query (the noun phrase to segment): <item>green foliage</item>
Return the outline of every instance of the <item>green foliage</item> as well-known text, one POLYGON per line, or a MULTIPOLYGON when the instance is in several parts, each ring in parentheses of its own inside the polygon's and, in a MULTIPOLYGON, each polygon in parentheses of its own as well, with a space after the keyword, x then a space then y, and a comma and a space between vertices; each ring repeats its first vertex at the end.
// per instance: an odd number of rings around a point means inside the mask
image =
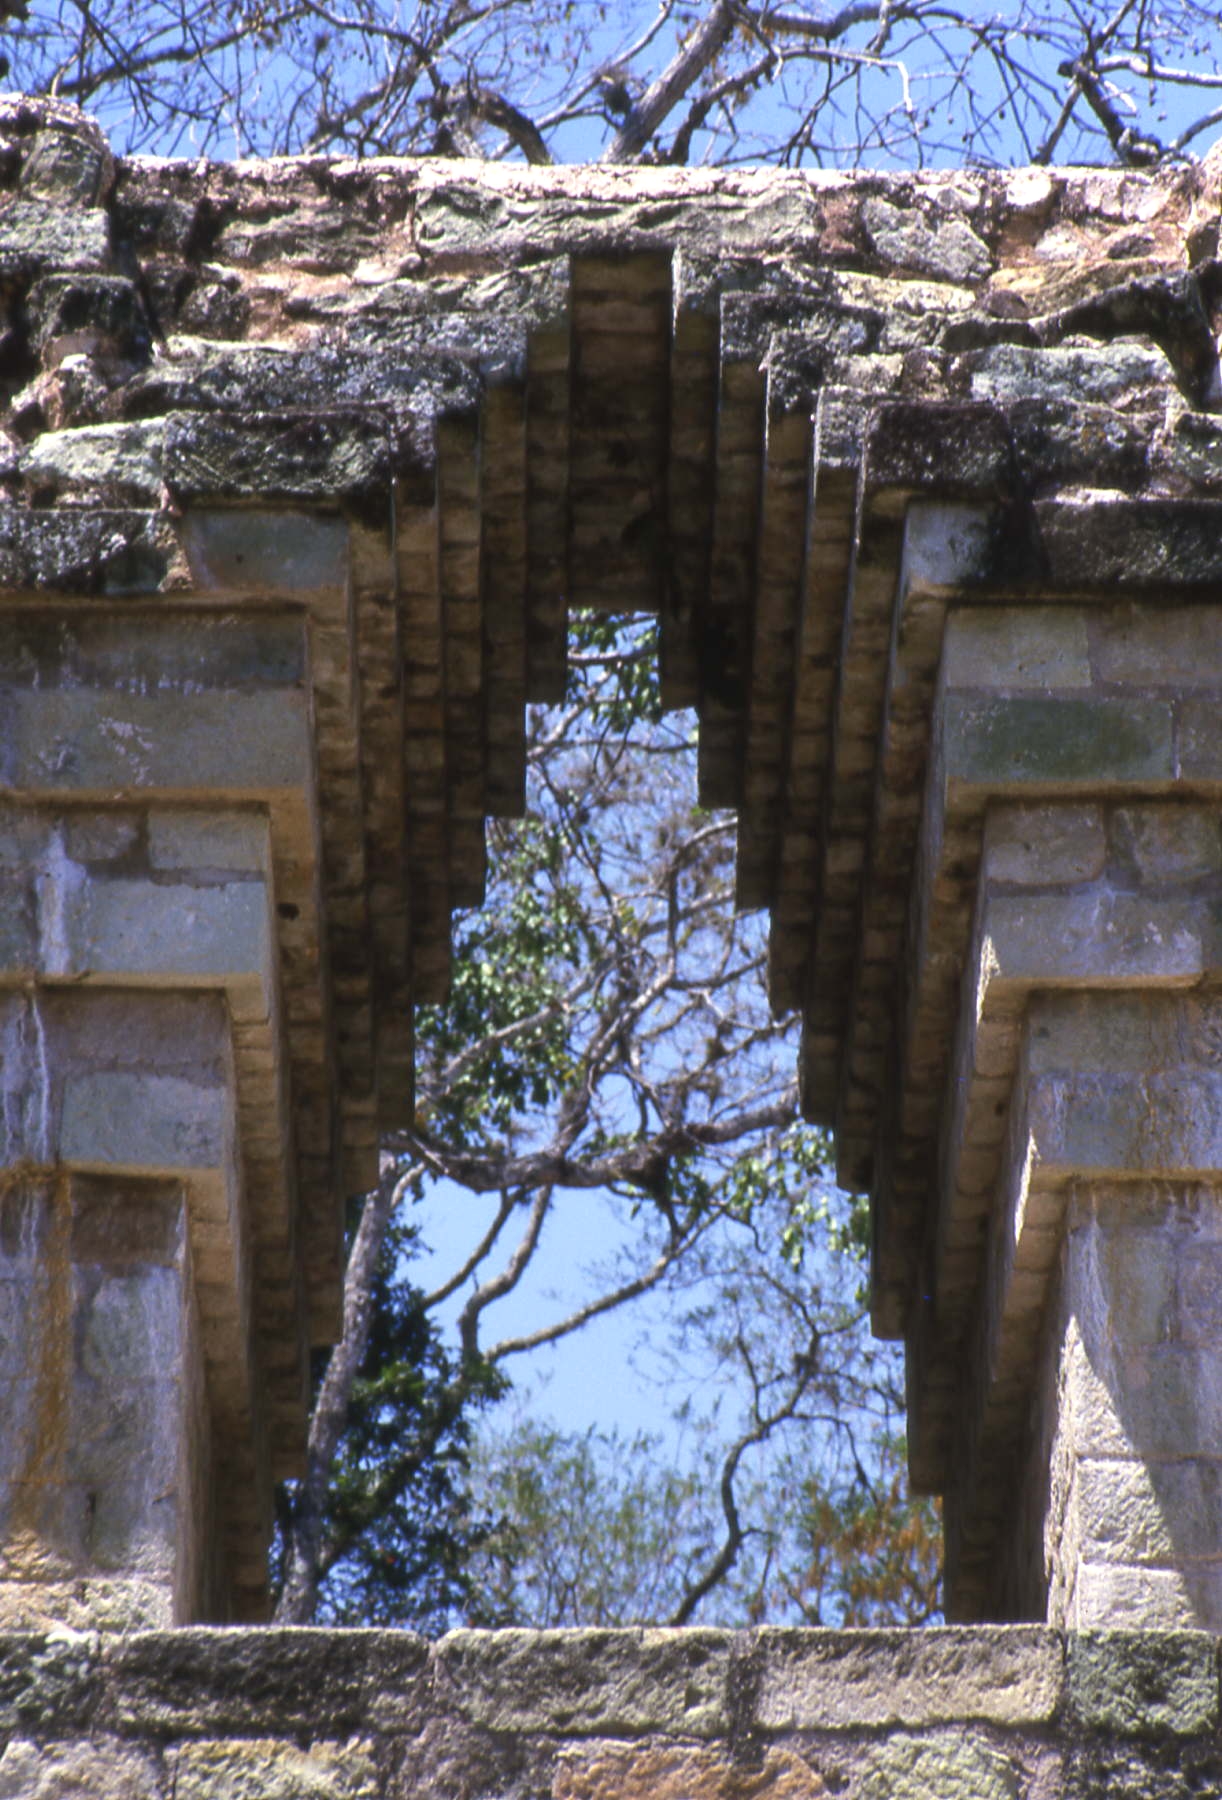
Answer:
POLYGON ((474 1228, 465 1266, 426 1296, 412 1283, 418 1240, 401 1215, 392 1225, 373 1297, 373 1326, 326 1515, 325 1617, 440 1629, 450 1622, 553 1624, 909 1616, 933 1605, 926 1512, 906 1513, 897 1474, 898 1371, 893 1353, 869 1343, 862 1305, 867 1208, 828 1187, 829 1139, 796 1118, 793 1030, 770 1018, 762 979, 767 956, 761 922, 733 914, 733 822, 698 806, 690 720, 661 715, 654 622, 576 618, 565 706, 530 716, 529 813, 492 829, 486 905, 458 920, 450 997, 418 1018, 417 1129, 400 1143, 405 1187, 425 1219, 437 1179, 495 1197, 491 1226, 474 1228), (561 1343, 592 1309, 642 1305, 652 1295, 635 1356, 642 1378, 667 1384, 682 1446, 668 1455, 656 1434, 561 1430, 545 1421, 498 1428, 496 1404, 532 1344, 561 1343), (600 1190, 627 1226, 619 1250, 586 1273, 585 1295, 515 1337, 495 1337, 498 1301, 517 1286, 545 1234, 563 1233, 581 1188, 600 1190), (449 1303, 455 1336, 437 1322, 449 1303))
POLYGON ((785 1264, 795 1272, 801 1269, 809 1246, 824 1232, 828 1247, 836 1253, 855 1253, 868 1230, 868 1204, 863 1196, 852 1200, 845 1220, 831 1210, 826 1191, 826 1171, 831 1158, 830 1139, 825 1131, 798 1122, 736 1156, 722 1184, 722 1199, 731 1215, 747 1225, 767 1207, 781 1216, 778 1248, 785 1264))
POLYGON ((564 1001, 565 979, 588 948, 588 926, 579 895, 568 878, 557 836, 541 820, 527 818, 503 834, 488 905, 467 916, 459 930, 449 999, 444 1007, 421 1009, 416 1032, 423 1067, 450 1069, 447 1080, 432 1085, 427 1126, 457 1143, 489 1142, 512 1134, 523 1115, 550 1107, 574 1071, 568 1043, 571 1023, 564 1001), (512 1028, 533 1020, 526 1028, 505 1036, 512 1028))
POLYGON ((466 1479, 475 1417, 505 1390, 504 1378, 485 1362, 462 1365, 445 1347, 438 1324, 424 1307, 424 1295, 402 1274, 415 1247, 415 1234, 401 1227, 388 1238, 376 1279, 373 1323, 368 1350, 352 1395, 350 1421, 334 1468, 324 1524, 328 1577, 323 1611, 326 1622, 338 1624, 396 1624, 427 1632, 440 1631, 471 1594, 471 1558, 488 1530, 473 1506, 466 1479))
POLYGON ((817 1474, 799 1485, 794 1523, 796 1542, 789 1568, 783 1573, 784 1599, 806 1624, 852 1627, 927 1623, 937 1615, 942 1546, 940 1511, 935 1501, 911 1495, 907 1484, 904 1443, 901 1437, 880 1434, 872 1447, 876 1465, 869 1477, 857 1473, 852 1480, 827 1485, 817 1474))
POLYGON ((661 1438, 646 1432, 627 1437, 615 1431, 565 1432, 551 1425, 524 1421, 480 1437, 473 1466, 472 1496, 476 1508, 494 1523, 474 1553, 467 1619, 475 1625, 619 1626, 665 1620, 680 1602, 687 1581, 713 1544, 715 1522, 706 1516, 704 1471, 668 1467, 661 1438))

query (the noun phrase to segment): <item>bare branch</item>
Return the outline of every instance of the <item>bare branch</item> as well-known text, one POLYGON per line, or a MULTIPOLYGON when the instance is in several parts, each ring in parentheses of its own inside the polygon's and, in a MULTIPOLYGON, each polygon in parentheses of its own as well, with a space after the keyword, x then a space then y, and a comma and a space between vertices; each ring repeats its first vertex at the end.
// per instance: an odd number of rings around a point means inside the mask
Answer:
POLYGON ((637 160, 665 119, 726 45, 740 16, 741 0, 715 0, 708 15, 634 107, 601 160, 608 163, 627 163, 637 160))
POLYGON ((425 1311, 434 1310, 460 1288, 475 1271, 491 1250, 505 1224, 515 1209, 515 1202, 511 1195, 505 1193, 491 1223, 472 1251, 455 1271, 441 1286, 424 1296, 421 1304, 425 1311))
POLYGON ((655 1287, 689 1247, 699 1231, 693 1231, 687 1238, 671 1242, 643 1275, 619 1286, 550 1325, 520 1336, 501 1340, 486 1353, 488 1361, 497 1362, 519 1353, 553 1343, 581 1328, 592 1320, 624 1305, 655 1287))
POLYGON ((502 1271, 479 1286, 464 1305, 458 1319, 458 1331, 464 1359, 473 1362, 480 1356, 478 1333, 480 1318, 487 1306, 513 1289, 521 1279, 535 1252, 543 1225, 551 1205, 553 1194, 550 1185, 539 1189, 531 1206, 527 1226, 520 1241, 502 1271))

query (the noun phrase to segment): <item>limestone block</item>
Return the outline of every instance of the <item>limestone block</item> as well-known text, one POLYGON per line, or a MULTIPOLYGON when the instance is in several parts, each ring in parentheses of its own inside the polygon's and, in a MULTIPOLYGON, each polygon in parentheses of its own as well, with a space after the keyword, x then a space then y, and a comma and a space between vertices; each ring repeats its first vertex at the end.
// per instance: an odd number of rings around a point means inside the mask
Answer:
POLYGON ((1184 1459, 1155 1464, 1126 1460, 1095 1461, 1082 1460, 1076 1472, 1083 1550, 1086 1561, 1167 1567, 1184 1560, 1197 1561, 1218 1556, 1217 1523, 1222 1514, 1222 1459, 1216 1462, 1184 1459))
POLYGON ((624 1744, 595 1739, 590 1745, 563 1750, 557 1760, 552 1789, 553 1800, 628 1800, 629 1796, 648 1795, 651 1800, 823 1800, 829 1791, 812 1762, 788 1750, 768 1749, 749 1767, 718 1751, 687 1746, 648 1744, 624 1744))
POLYGON ((1174 378, 1166 354, 1154 346, 1122 341, 1095 348, 1035 348, 1010 344, 997 345, 979 353, 970 379, 973 399, 1015 399, 1026 398, 1080 400, 1111 404, 1141 388, 1164 389, 1174 378))
POLYGON ((862 207, 862 222, 876 251, 889 264, 955 282, 979 281, 991 271, 992 256, 988 246, 977 236, 965 219, 931 210, 926 217, 913 209, 897 207, 882 198, 869 198, 862 207))
POLYGON ((867 1753, 853 1792, 864 1800, 928 1800, 935 1795, 941 1800, 1019 1800, 1022 1793, 1020 1766, 978 1734, 959 1732, 918 1736, 894 1732, 867 1753))
POLYGON ((757 1723, 769 1731, 841 1729, 850 1722, 873 1727, 917 1726, 975 1720, 1001 1725, 1044 1722, 1053 1717, 1060 1703, 1062 1658, 1056 1636, 1037 1627, 1013 1626, 993 1631, 986 1646, 973 1631, 946 1627, 921 1631, 823 1632, 762 1630, 757 1639, 761 1668, 757 1723))
POLYGON ((947 617, 942 655, 942 681, 947 689, 1031 690, 1036 692, 1088 690, 1092 684, 1086 609, 1073 606, 1012 606, 952 608, 947 617))
POLYGON ((1154 687, 1181 690, 1217 689, 1222 681, 1222 606, 1214 604, 1155 606, 1134 605, 1103 611, 1092 623, 1094 665, 1101 682, 1143 689, 1154 687))
POLYGON ((155 594, 170 580, 179 556, 172 526, 164 513, 117 511, 32 512, 5 504, 0 505, 0 582, 6 590, 66 595, 112 595, 155 594))
POLYGON ((270 871, 266 819, 260 812, 220 811, 194 810, 186 811, 151 810, 147 817, 149 866, 158 870, 200 873, 238 873, 268 877, 270 871))
POLYGON ((102 879, 47 896, 49 877, 39 898, 46 960, 42 972, 53 975, 87 973, 97 978, 126 974, 228 989, 235 1017, 243 1022, 267 1018, 272 1011, 275 986, 275 951, 268 890, 260 880, 212 885, 151 883, 146 880, 102 879))
POLYGON ((1217 730, 1218 702, 1216 697, 1182 700, 1177 709, 1179 756, 1179 773, 1184 780, 1216 781, 1222 778, 1222 735, 1217 730))
POLYGON ((453 1632, 441 1640, 433 1656, 437 1691, 444 1704, 464 1718, 494 1731, 586 1732, 680 1731, 691 1737, 708 1737, 726 1728, 726 1688, 732 1645, 730 1634, 707 1630, 615 1632, 593 1629, 564 1632, 453 1632))
POLYGON ((103 1632, 127 1633, 172 1624, 176 1599, 173 1591, 164 1581, 135 1576, 120 1577, 84 1574, 79 1571, 68 1580, 40 1580, 36 1582, 0 1582, 0 1632, 47 1634, 61 1629, 80 1634, 103 1632))
POLYGON ((91 503, 157 507, 162 491, 161 454, 165 428, 158 422, 139 422, 125 425, 99 425, 43 434, 17 457, 18 476, 27 489, 40 495, 62 493, 91 503))
MULTIPOLYGON (((53 272, 36 283, 30 295, 29 305, 34 341, 44 368, 57 368, 69 357, 98 356, 130 365, 147 360, 151 345, 150 320, 137 284, 124 276, 99 274, 67 276, 53 272)), ((79 427, 86 433, 99 429, 108 434, 119 452, 130 429, 132 442, 163 432, 159 422, 139 421, 132 426, 79 427)), ((160 502, 159 481, 144 482, 153 504, 160 502)), ((61 434, 43 433, 40 442, 61 434)), ((82 454, 89 459, 92 451, 86 446, 82 454)))
POLYGON ((1063 1620, 1074 1631, 1106 1628, 1148 1632, 1180 1632, 1194 1630, 1203 1623, 1211 1627, 1222 1615, 1222 1577, 1216 1565, 1187 1564, 1176 1568, 1122 1565, 1111 1562, 1082 1562, 1076 1571, 1072 1605, 1063 1620))
POLYGON ((188 1364, 195 1353, 191 1324, 191 1285, 183 1200, 177 1189, 137 1191, 135 1207, 124 1209, 125 1190, 59 1178, 27 1186, 19 1210, 7 1195, 9 1216, 21 1211, 16 1258, 0 1257, 0 1275, 33 1263, 21 1340, 8 1347, 6 1396, 18 1403, 6 1409, 5 1480, 0 1508, 0 1579, 6 1614, 33 1623, 48 1585, 101 1576, 170 1594, 182 1539, 192 1534, 182 1477, 199 1453, 190 1416, 188 1364), (106 1232, 106 1213, 124 1214, 116 1243, 106 1232))
POLYGON ((12 1160, 183 1170, 214 1166, 229 1170, 234 1160, 234 1122, 230 1067, 222 1006, 215 997, 62 990, 48 990, 32 1002, 25 993, 0 994, 0 1038, 5 1043, 6 1145, 12 1160))
MULTIPOLYGON (((20 192, 53 198, 61 208, 100 205, 107 197, 115 180, 115 160, 97 122, 59 101, 42 102, 39 108, 41 116, 21 168, 20 192)), ((8 97, 8 107, 18 112, 26 104, 20 96, 8 97)))
POLYGON ((1185 1012, 1191 1003, 1177 993, 1169 994, 1142 988, 1079 991, 1068 988, 1061 991, 1042 991, 1030 1015, 1024 1046, 1025 1065, 1035 1076, 1055 1071, 1070 1076, 1082 1072, 1125 1074, 1135 1076, 1196 1061, 1184 1039, 1185 1012))
POLYGON ((271 1724, 296 1736, 346 1737, 374 1728, 413 1734, 421 1728, 432 1690, 428 1644, 409 1633, 370 1630, 335 1632, 269 1626, 255 1631, 233 1628, 207 1631, 143 1632, 102 1646, 117 1721, 126 1733, 151 1727, 164 1737, 204 1735, 215 1738, 265 1733, 271 1724))
POLYGON ((1217 874, 1222 868, 1222 815, 1211 809, 1181 804, 1160 806, 1120 807, 1113 809, 1108 822, 1109 847, 1116 862, 1128 877, 1151 889, 1217 874))
POLYGON ((307 652, 301 618, 283 610, 260 611, 249 616, 231 611, 193 612, 165 608, 149 613, 115 605, 81 608, 42 606, 34 610, 18 609, 0 614, 0 686, 44 692, 94 690, 101 696, 177 694, 180 709, 184 699, 236 690, 264 691, 300 687, 306 678, 307 652))
POLYGON ((313 1743, 306 1749, 287 1739, 212 1741, 183 1745, 170 1755, 171 1790, 176 1800, 378 1800, 381 1785, 368 1743, 313 1743))
POLYGON ((1222 1243, 1201 1241, 1201 1233, 1187 1250, 1181 1253, 1177 1273, 1177 1308, 1175 1320, 1175 1336, 1181 1343, 1206 1345, 1222 1343, 1222 1243))
POLYGON ((1029 1123, 1045 1177, 1135 1175, 1194 1177, 1222 1172, 1222 1075, 1184 1069, 1127 1078, 1101 1075, 1047 1076, 1032 1082, 1029 1094, 1029 1123))
POLYGON ((157 1758, 151 1751, 110 1741, 42 1745, 21 1737, 12 1739, 0 1757, 0 1800, 165 1800, 168 1788, 157 1758))
POLYGON ((379 413, 329 410, 312 414, 246 413, 238 419, 204 412, 169 414, 164 452, 166 483, 183 502, 198 497, 210 502, 230 498, 305 501, 331 508, 338 500, 361 501, 388 510, 392 479, 392 445, 387 419, 379 413))
POLYGON ((75 1635, 62 1630, 48 1638, 12 1637, 0 1640, 0 1728, 7 1734, 21 1731, 46 1732, 63 1736, 89 1724, 95 1712, 99 1696, 99 1646, 95 1636, 88 1634, 75 1635))
POLYGON ((60 1155, 82 1166, 131 1166, 168 1169, 224 1166, 232 1155, 231 1097, 224 1087, 146 1073, 132 1074, 119 1071, 99 1071, 68 1078, 64 1085, 60 1134, 60 1155))
POLYGON ((110 264, 109 221, 106 212, 97 208, 65 208, 57 202, 39 197, 12 200, 0 216, 0 274, 8 280, 28 281, 46 270, 84 272, 101 271, 110 264))
POLYGON ((1163 983, 1186 985, 1199 979, 1210 965, 1213 930, 1212 906, 1191 897, 1159 897, 1111 892, 1105 889, 1063 893, 996 894, 989 898, 982 956, 998 982, 1099 985, 1105 983, 1151 986, 1163 983))
POLYGON ((988 881, 1028 886, 1077 883, 1092 880, 1103 873, 1108 848, 1102 807, 1061 803, 1047 807, 1005 804, 990 806, 985 823, 984 858, 988 881))
POLYGON ((231 590, 240 594, 271 592, 296 594, 343 588, 347 577, 348 527, 342 519, 303 512, 274 512, 192 508, 185 522, 183 541, 194 584, 203 589, 231 590))
MULTIPOLYGON (((117 808, 103 810, 85 809, 67 813, 62 819, 64 851, 71 861, 86 864, 116 862, 136 852, 144 817, 139 811, 117 808)), ((0 817, 0 833, 11 820, 14 831, 25 834, 27 840, 13 858, 14 867, 30 863, 35 843, 40 851, 44 846, 39 840, 38 818, 22 808, 12 808, 0 817)))
POLYGON ((283 787, 309 789, 312 761, 307 699, 301 692, 204 691, 193 696, 188 706, 180 696, 77 689, 4 690, 0 675, 0 785, 10 792, 61 794, 84 791, 117 796, 152 787, 208 796, 220 794, 255 797, 283 787))
POLYGON ((1171 781, 1177 773, 1173 736, 1173 711, 1170 701, 1102 696, 1063 698, 982 698, 955 691, 947 696, 941 718, 946 780, 999 791, 1018 783, 1090 784, 1171 781))

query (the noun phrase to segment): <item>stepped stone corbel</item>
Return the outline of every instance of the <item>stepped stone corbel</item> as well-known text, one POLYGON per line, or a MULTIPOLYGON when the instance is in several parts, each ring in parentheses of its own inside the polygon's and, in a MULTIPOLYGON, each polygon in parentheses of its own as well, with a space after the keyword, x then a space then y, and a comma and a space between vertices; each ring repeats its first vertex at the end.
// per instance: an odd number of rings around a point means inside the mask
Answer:
POLYGON ((442 164, 115 162, 95 126, 61 102, 0 99, 0 427, 0 1382, 0 1624, 143 1624, 262 1616, 273 1479, 302 1469, 310 1353, 339 1330, 344 1202, 377 1179, 379 1137, 412 1117, 412 1006, 445 998, 452 911, 482 899, 485 819, 525 803, 524 705, 564 695, 567 606, 658 613, 663 696, 697 710, 702 800, 740 810, 738 899, 769 909, 772 1006, 804 1015, 800 1074, 807 1115, 835 1128, 841 1179, 872 1194, 874 1327, 907 1343, 911 1469, 945 1504, 951 1615, 1222 1627, 1222 1343, 1217 1056, 1222 888, 1222 427, 1218 426, 1217 169, 919 176, 520 169, 442 164))
MULTIPOLYGON (((1115 573, 1106 506, 1054 509, 1025 546, 1000 511, 960 504, 909 511, 875 804, 893 854, 904 815, 916 829, 906 907, 890 914, 872 904, 868 873, 859 959, 895 958, 886 927, 902 921, 903 950, 885 991, 858 966, 841 1109, 841 1156, 867 1161, 875 1190, 877 1318, 908 1341, 910 1452, 918 1485, 946 1495, 947 1607, 956 1618, 1045 1617, 1058 1624, 1217 1625, 1222 1618, 1222 1440, 1214 1397, 1219 1356, 1216 1249, 1222 1218, 1215 992, 1221 970, 1222 815, 1217 802, 1222 665, 1212 554, 1153 584, 1137 556, 1115 573), (900 705, 921 691, 912 644, 925 639, 927 727, 900 705), (901 763, 924 776, 916 810, 887 800, 906 791, 901 763)), ((1162 542, 1201 540, 1214 506, 1161 510, 1162 542)), ((1141 513, 1130 507, 1118 522, 1131 538, 1141 513)))

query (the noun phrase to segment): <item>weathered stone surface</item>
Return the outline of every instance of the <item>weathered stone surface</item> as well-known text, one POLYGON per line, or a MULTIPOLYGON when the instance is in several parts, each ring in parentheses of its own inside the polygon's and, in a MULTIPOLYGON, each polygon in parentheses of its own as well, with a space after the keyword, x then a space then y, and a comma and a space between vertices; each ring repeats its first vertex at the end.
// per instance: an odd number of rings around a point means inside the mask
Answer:
POLYGON ((166 582, 174 565, 176 548, 173 533, 164 516, 125 512, 87 512, 73 516, 32 514, 15 507, 0 507, 0 582, 7 591, 51 592, 59 595, 156 593, 166 582))
POLYGON ((1061 1700, 1062 1648, 1055 1635, 1037 1628, 1016 1626, 992 1632, 986 1640, 973 1632, 942 1628, 920 1632, 762 1632, 757 1639, 761 1670, 757 1719, 765 1729, 833 1729, 850 1722, 880 1726, 916 1726, 975 1720, 1004 1724, 1039 1724, 1053 1717, 1061 1700))
POLYGON ((963 218, 931 209, 926 216, 912 207, 902 208, 880 198, 867 200, 862 209, 863 224, 873 246, 885 263, 953 282, 976 282, 991 273, 992 257, 988 247, 963 218))
POLYGON ((344 1736, 375 1728, 413 1733, 420 1729, 428 1706, 430 1685, 427 1644, 407 1633, 369 1631, 338 1633, 286 1628, 227 1630, 145 1633, 102 1645, 108 1692, 107 1713, 125 1733, 148 1731, 171 1737, 216 1737, 272 1731, 344 1736))
POLYGON ((100 127, 73 105, 45 97, 33 102, 20 94, 7 94, 0 99, 0 130, 10 142, 32 133, 24 151, 19 182, 22 193, 42 193, 54 198, 62 205, 98 205, 107 198, 115 173, 114 159, 100 127))
POLYGON ((948 697, 944 717, 947 771, 951 780, 1002 788, 1020 782, 1080 782, 1109 778, 1121 784, 1144 781, 1169 781, 1174 773, 1173 720, 1170 705, 1158 700, 1136 701, 1110 697, 971 699, 956 694, 948 697))
POLYGON ((1025 399, 1081 401, 1097 404, 1112 404, 1150 390, 1157 396, 1175 385, 1174 372, 1165 354, 1154 346, 1118 342, 1107 347, 1030 349, 1015 345, 998 345, 970 358, 972 398, 983 399, 1025 399))
POLYGON ((1220 1719, 1216 1641, 1202 1634, 1089 1631, 1071 1635, 1068 1641, 1067 1688, 1069 1703, 1076 1717, 1088 1728, 1132 1735, 1193 1734, 1213 1729, 1220 1719))
MULTIPOLYGON (((0 1670, 27 1668, 24 1695, 41 1694, 36 1715, 9 1724, 0 1792, 43 1800, 80 1795, 192 1800, 405 1800, 409 1792, 439 1800, 551 1796, 553 1800, 814 1800, 837 1793, 917 1800, 1054 1800, 1071 1795, 1208 1793, 1217 1732, 1216 1643, 1199 1635, 1150 1632, 1063 1634, 1022 1629, 933 1632, 939 1653, 919 1671, 929 1682, 924 1717, 915 1661, 896 1660, 903 1633, 854 1632, 845 1643, 857 1679, 839 1686, 834 1711, 809 1707, 810 1724, 764 1726, 735 1705, 712 1733, 625 1715, 623 1682, 631 1662, 646 1685, 656 1664, 653 1633, 564 1634, 600 1638, 613 1678, 600 1688, 587 1684, 585 1710, 565 1725, 548 1706, 558 1633, 512 1634, 512 1675, 520 1704, 533 1670, 533 1723, 494 1729, 457 1713, 444 1669, 452 1650, 395 1633, 308 1631, 186 1631, 70 1644, 71 1680, 50 1693, 41 1684, 61 1649, 54 1640, 7 1640, 0 1648, 0 1670), (1069 1703, 1010 1706, 1003 1691, 1033 1651, 1069 1657, 1069 1703), (898 1672, 906 1723, 883 1723, 876 1702, 898 1672), (967 1684, 970 1713, 950 1719, 943 1690, 958 1678, 967 1684), (87 1713, 76 1677, 86 1674, 87 1713)), ((827 1672, 835 1632, 742 1634, 732 1641, 740 1670, 766 1668, 782 1648, 790 1676, 812 1695, 827 1672)), ((921 1660, 924 1633, 911 1633, 912 1657, 921 1660)))
POLYGON ((88 273, 106 269, 110 264, 109 222, 106 213, 99 209, 66 209, 52 198, 13 199, 0 213, 0 276, 8 280, 30 280, 46 270, 88 273))
POLYGON ((157 506, 162 492, 161 454, 165 428, 157 423, 116 426, 101 425, 58 433, 45 433, 16 458, 16 479, 44 502, 49 496, 62 495, 79 502, 105 506, 157 506))
POLYGON ((758 1764, 737 1764, 725 1755, 703 1749, 595 1742, 580 1750, 567 1750, 558 1757, 552 1792, 555 1800, 652 1800, 822 1800, 829 1792, 817 1770, 806 1760, 789 1751, 767 1750, 758 1764))
POLYGON ((348 529, 339 518, 321 518, 304 512, 216 511, 195 508, 186 521, 184 537, 186 555, 193 579, 202 589, 267 590, 292 593, 342 587, 347 577, 348 529))
POLYGON ((380 1785, 367 1745, 356 1741, 342 1744, 315 1743, 304 1749, 286 1740, 259 1739, 195 1743, 177 1750, 170 1763, 174 1800, 376 1800, 380 1785))
POLYGON ((37 283, 30 294, 29 307, 34 345, 47 365, 56 366, 70 356, 86 353, 117 357, 136 367, 147 360, 151 351, 151 328, 142 296, 135 282, 118 275, 67 275, 56 272, 37 283))
POLYGON ((855 1792, 865 1800, 925 1800, 936 1794, 939 1800, 1019 1800, 1022 1791, 1020 1766, 990 1744, 968 1733, 940 1734, 920 1738, 896 1732, 866 1754, 855 1792))
POLYGON ((393 462, 386 421, 374 415, 334 413, 296 417, 245 415, 239 421, 192 414, 171 414, 166 426, 164 461, 166 483, 181 501, 257 498, 261 501, 309 501, 328 507, 343 501, 387 507, 393 462))
POLYGON ((727 1729, 727 1685, 732 1647, 731 1634, 697 1630, 621 1632, 576 1630, 549 1632, 455 1632, 439 1642, 434 1663, 438 1698, 460 1716, 493 1731, 541 1732, 574 1735, 578 1733, 672 1731, 695 1737, 708 1737, 727 1729))
POLYGON ((0 1797, 4 1800, 120 1800, 164 1800, 164 1790, 155 1756, 123 1745, 81 1743, 46 1747, 25 1738, 13 1738, 0 1756, 0 1797))
POLYGON ((50 1731, 54 1735, 67 1735, 89 1723, 100 1693, 99 1644, 95 1635, 62 1632, 48 1638, 0 1636, 0 1730, 50 1731))
POLYGON ((942 666, 946 688, 981 688, 1041 692, 1090 689, 1092 680, 1086 611, 1074 608, 1027 606, 954 611, 947 623, 942 666))
MULTIPOLYGON (((485 813, 522 805, 524 705, 561 693, 566 605, 660 608, 666 691, 698 704, 705 800, 741 803, 739 897, 771 907, 774 1003, 805 1007, 804 1099, 836 1128, 844 1178, 875 1187, 879 1328, 912 1337, 913 1459, 932 1484, 979 1481, 950 1586, 990 1563, 987 1522, 1015 1508, 1006 1608, 1039 1616, 1040 1480, 1004 1496, 1066 1218, 1066 1185, 1212 1178, 1222 1113, 1208 1003, 1168 1020, 1141 1001, 1172 987, 1211 992, 1222 964, 1219 462, 1214 277, 1217 177, 1185 170, 890 175, 289 161, 241 166, 111 161, 96 129, 58 102, 0 101, 5 180, 0 259, 10 301, 0 533, 0 851, 10 903, 0 911, 8 1149, 37 1162, 130 1150, 187 1185, 197 1302, 263 1321, 234 1416, 269 1399, 273 1451, 251 1476, 243 1564, 257 1587, 270 1474, 301 1467, 301 1379, 307 1342, 337 1328, 340 1244, 335 1198, 375 1179, 378 1130, 411 1118, 409 1006, 445 996, 449 912, 482 892, 485 813), (216 1070, 97 1061, 94 985, 205 988, 233 1032, 216 1070), (211 1232, 239 1158, 267 1308, 211 1232), (32 1046, 46 990, 88 1020, 64 1070, 39 1085, 32 1046), (1093 1023, 1033 994, 1116 997, 1093 1023), (302 1290, 302 1317, 285 1326, 282 1297, 302 1290)), ((1177 1544, 1205 1541, 1218 1277, 1208 1256, 1171 1255, 1130 1191, 1135 1236, 1123 1250, 1100 1223, 1098 1266, 1128 1321, 1120 1389, 1081 1387, 1088 1469, 1144 1433, 1155 1479, 1177 1430, 1195 1445, 1177 1544)), ((711 1732, 746 1708, 739 1653, 648 1644, 649 1683, 615 1645, 553 1644, 559 1710, 542 1719, 511 1642, 495 1681, 476 1639, 449 1644, 436 1666, 462 1737, 445 1780, 467 1800, 501 1729, 535 1732, 511 1780, 536 1788, 565 1719, 711 1732)), ((1207 1553, 1170 1567, 1139 1483, 1119 1483, 1112 1533, 1099 1469, 1059 1488, 1079 1616, 1209 1617, 1217 1571, 1207 1553)), ((106 1563, 91 1591, 108 1618, 126 1617, 165 1541, 127 1530, 125 1501, 97 1508, 107 1555, 126 1542, 138 1566, 125 1590, 106 1563)), ((921 1670, 895 1664, 887 1702, 914 1741, 896 1781, 941 1780, 921 1670)), ((856 1703, 849 1651, 812 1687, 807 1649, 767 1702, 805 1716, 856 1703)), ((61 1506, 38 1608, 86 1606, 60 1581, 76 1493, 61 1506)), ((999 1684, 1027 1720, 1047 1703, 1044 1673, 999 1684)), ((966 1716, 1008 1730, 983 1693, 966 1716)), ((25 1444, 33 1411, 13 1405, 11 1436, 25 1444)))
POLYGON ((1044 807, 991 806, 986 827, 986 853, 993 879, 1025 886, 1091 881, 1103 873, 1107 854, 1107 839, 1103 810, 1096 805, 1060 805, 1044 807))

